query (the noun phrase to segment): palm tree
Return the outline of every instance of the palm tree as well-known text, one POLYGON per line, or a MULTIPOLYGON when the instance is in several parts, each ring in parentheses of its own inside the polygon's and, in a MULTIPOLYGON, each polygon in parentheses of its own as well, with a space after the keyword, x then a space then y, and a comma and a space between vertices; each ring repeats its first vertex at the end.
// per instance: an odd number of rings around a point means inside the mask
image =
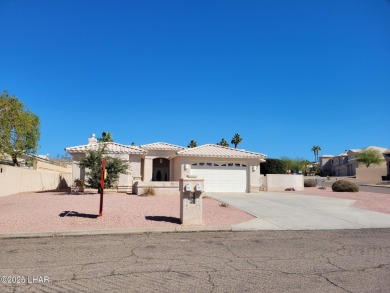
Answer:
POLYGON ((228 147, 230 146, 227 141, 223 138, 222 138, 220 142, 216 144, 218 145, 228 147))
POLYGON ((195 140, 191 140, 187 147, 189 148, 193 148, 197 147, 197 142, 195 140))
POLYGON ((237 132, 232 139, 231 142, 234 146, 236 149, 237 147, 237 145, 242 142, 242 138, 241 137, 237 132))
POLYGON ((321 148, 318 144, 317 146, 313 146, 311 150, 313 151, 315 157, 315 161, 317 162, 319 158, 318 157, 318 153, 321 149, 321 148))
POLYGON ((102 137, 100 138, 98 138, 98 142, 113 142, 112 134, 109 132, 102 132, 102 137))

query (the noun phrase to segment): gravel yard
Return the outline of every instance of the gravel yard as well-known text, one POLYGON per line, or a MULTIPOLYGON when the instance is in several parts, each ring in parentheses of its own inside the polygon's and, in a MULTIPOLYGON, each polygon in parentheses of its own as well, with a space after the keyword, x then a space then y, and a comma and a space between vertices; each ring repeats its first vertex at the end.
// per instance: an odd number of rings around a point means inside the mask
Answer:
MULTIPOLYGON (((54 232, 85 230, 94 230, 116 228, 135 228, 180 226, 180 202, 178 196, 155 196, 143 197, 121 193, 108 193, 104 195, 103 217, 96 217, 99 210, 100 194, 81 194, 75 195, 62 192, 43 192, 41 193, 23 193, 0 197, 0 233, 21 232, 54 232)), ((218 201, 208 198, 203 198, 203 226, 211 226, 230 227, 231 225, 251 220, 255 217, 233 207, 221 207, 218 201)))

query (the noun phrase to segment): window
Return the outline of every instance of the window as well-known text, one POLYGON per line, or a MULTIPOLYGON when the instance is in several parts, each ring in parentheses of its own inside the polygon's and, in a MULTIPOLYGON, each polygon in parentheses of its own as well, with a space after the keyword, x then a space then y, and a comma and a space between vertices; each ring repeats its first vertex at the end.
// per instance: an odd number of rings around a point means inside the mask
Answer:
POLYGON ((207 166, 212 166, 212 163, 207 163, 207 166))
POLYGON ((214 166, 220 166, 218 164, 214 163, 214 166))
POLYGON ((228 163, 228 166, 231 167, 233 166, 233 163, 228 163))

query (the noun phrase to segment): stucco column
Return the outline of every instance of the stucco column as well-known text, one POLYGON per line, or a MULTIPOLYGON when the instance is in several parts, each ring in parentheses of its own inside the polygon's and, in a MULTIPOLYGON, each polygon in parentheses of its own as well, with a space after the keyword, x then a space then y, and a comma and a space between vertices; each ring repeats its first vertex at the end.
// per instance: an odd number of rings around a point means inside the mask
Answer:
POLYGON ((153 171, 153 158, 145 158, 144 161, 144 182, 148 182, 152 181, 153 171))
POLYGON ((253 161, 248 164, 249 171, 248 169, 249 174, 248 179, 249 180, 248 185, 248 192, 258 192, 260 189, 260 175, 259 162, 257 161, 253 161))
POLYGON ((136 156, 132 156, 130 160, 131 160, 130 163, 129 168, 133 178, 133 180, 137 181, 141 179, 142 178, 141 169, 141 157, 136 156))

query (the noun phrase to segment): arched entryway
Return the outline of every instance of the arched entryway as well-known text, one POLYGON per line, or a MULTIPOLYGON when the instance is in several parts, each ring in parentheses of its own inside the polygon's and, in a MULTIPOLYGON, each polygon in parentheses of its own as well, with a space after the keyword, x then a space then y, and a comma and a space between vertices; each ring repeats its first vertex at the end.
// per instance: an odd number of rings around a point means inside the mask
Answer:
POLYGON ((152 181, 169 181, 169 176, 170 168, 169 170, 170 165, 170 161, 168 159, 162 158, 155 158, 157 159, 153 159, 153 172, 152 181))

